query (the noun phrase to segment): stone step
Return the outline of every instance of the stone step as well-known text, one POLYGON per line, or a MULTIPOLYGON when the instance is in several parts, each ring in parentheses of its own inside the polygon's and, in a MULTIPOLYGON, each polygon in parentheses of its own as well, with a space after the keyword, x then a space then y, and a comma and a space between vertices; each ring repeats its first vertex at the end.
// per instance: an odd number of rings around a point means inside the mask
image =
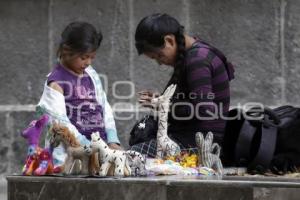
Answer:
POLYGON ((6 200, 7 198, 7 181, 5 179, 1 178, 0 179, 0 200, 6 200))
POLYGON ((293 200, 299 200, 300 194, 300 179, 292 178, 264 177, 234 177, 230 176, 218 177, 212 176, 208 177, 204 176, 168 176, 117 178, 94 178, 90 177, 86 178, 78 177, 57 177, 45 176, 43 177, 7 176, 8 186, 8 200, 35 200, 40 199, 47 200, 54 199, 58 200, 62 199, 79 200, 85 199, 92 200, 106 199, 113 200, 125 200, 129 199, 136 200, 172 200, 213 199, 232 200, 238 199, 249 200, 255 200, 259 199, 266 200, 276 199, 293 200))

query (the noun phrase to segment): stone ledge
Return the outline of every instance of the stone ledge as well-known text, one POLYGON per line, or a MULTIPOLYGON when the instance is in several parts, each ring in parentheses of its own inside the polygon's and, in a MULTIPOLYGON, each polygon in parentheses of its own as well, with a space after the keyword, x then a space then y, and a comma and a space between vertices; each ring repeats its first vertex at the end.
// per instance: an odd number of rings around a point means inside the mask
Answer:
POLYGON ((65 177, 50 177, 52 176, 41 177, 7 176, 8 186, 8 200, 24 200, 31 199, 29 200, 41 199, 45 200, 56 199, 58 200, 67 198, 71 200, 84 199, 92 200, 101 199, 117 200, 126 199, 164 200, 203 199, 228 199, 232 200, 239 199, 247 199, 245 200, 260 199, 266 200, 273 199, 299 199, 300 193, 300 179, 268 177, 216 177, 190 176, 186 177, 178 176, 165 176, 137 178, 95 178, 65 177))
POLYGON ((0 178, 0 200, 6 200, 7 198, 7 182, 4 178, 0 178))

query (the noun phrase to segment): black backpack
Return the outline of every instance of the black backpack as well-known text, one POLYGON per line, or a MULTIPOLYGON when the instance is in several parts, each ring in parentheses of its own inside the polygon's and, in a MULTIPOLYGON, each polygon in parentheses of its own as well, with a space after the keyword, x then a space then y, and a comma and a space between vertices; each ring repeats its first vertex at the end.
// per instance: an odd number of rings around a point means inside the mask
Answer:
POLYGON ((277 174, 284 173, 288 171, 295 171, 300 165, 300 109, 292 106, 282 106, 275 109, 265 108, 259 111, 257 107, 254 107, 245 112, 246 115, 238 115, 244 112, 242 109, 236 109, 230 110, 228 117, 241 116, 241 118, 227 121, 223 147, 223 155, 222 160, 225 166, 230 166, 247 167, 249 172, 263 173, 267 171, 268 169, 277 174), (249 116, 253 119, 249 119, 244 116, 249 116))

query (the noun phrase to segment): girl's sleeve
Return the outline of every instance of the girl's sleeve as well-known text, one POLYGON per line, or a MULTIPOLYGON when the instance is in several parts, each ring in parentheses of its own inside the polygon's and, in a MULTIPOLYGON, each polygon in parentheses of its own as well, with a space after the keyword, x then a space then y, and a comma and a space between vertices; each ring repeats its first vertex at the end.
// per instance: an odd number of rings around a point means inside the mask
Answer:
POLYGON ((117 133, 115 122, 112 109, 109 103, 108 102, 106 94, 104 90, 103 89, 101 81, 97 72, 90 66, 85 70, 88 72, 92 79, 95 86, 97 99, 100 104, 102 105, 103 109, 103 115, 104 121, 105 131, 107 135, 107 143, 116 143, 120 144, 120 142, 117 133))
POLYGON ((108 103, 106 95, 104 91, 102 93, 103 97, 104 111, 104 117, 105 129, 107 136, 107 143, 116 143, 120 144, 120 142, 117 133, 115 122, 112 109, 109 103, 108 103))

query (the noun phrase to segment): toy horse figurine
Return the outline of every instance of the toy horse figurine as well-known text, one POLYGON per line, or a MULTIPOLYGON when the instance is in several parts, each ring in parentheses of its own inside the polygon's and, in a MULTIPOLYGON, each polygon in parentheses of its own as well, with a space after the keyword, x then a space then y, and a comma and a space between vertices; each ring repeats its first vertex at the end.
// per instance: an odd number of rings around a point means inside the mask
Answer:
POLYGON ((106 143, 101 138, 99 132, 93 132, 91 136, 91 145, 92 149, 95 149, 99 154, 99 159, 101 162, 101 166, 99 171, 99 175, 102 176, 112 175, 117 176, 130 176, 131 174, 131 169, 129 165, 126 161, 127 161, 127 158, 125 152, 120 150, 116 150, 110 149, 106 143), (109 174, 109 171, 111 167, 113 168, 114 166, 114 170, 113 174, 109 174))
POLYGON ((141 154, 135 151, 129 150, 127 151, 110 149, 104 140, 100 136, 99 132, 94 132, 91 136, 91 145, 92 149, 97 151, 99 154, 99 158, 101 165, 99 172, 99 176, 135 176, 146 175, 145 161, 145 157, 141 154))
POLYGON ((221 148, 217 143, 213 143, 213 134, 212 132, 208 132, 206 137, 204 138, 203 134, 201 132, 197 132, 195 138, 196 136, 196 142, 198 149, 198 155, 199 159, 204 167, 206 167, 214 169, 219 175, 223 175, 223 168, 222 163, 220 159, 220 154, 221 148))
POLYGON ((27 141, 29 146, 28 147, 28 151, 25 165, 24 166, 22 172, 23 175, 42 175, 49 174, 53 173, 52 151, 52 148, 47 149, 43 149, 39 147, 39 142, 42 131, 45 126, 48 122, 49 120, 49 116, 47 115, 43 115, 37 120, 35 120, 30 123, 29 127, 24 130, 21 134, 27 141))
POLYGON ((158 106, 158 122, 157 143, 157 157, 159 158, 163 158, 169 156, 173 156, 179 153, 180 153, 180 148, 178 144, 168 137, 167 131, 168 123, 168 117, 170 106, 170 100, 174 93, 176 89, 176 85, 172 84, 165 91, 162 95, 157 98, 152 99, 151 104, 153 104, 155 108, 156 107, 158 106))
POLYGON ((50 142, 54 147, 58 146, 61 142, 66 150, 67 154, 67 157, 63 167, 62 167, 64 175, 65 174, 70 174, 79 173, 83 175, 91 175, 96 173, 99 169, 99 162, 96 155, 95 154, 90 147, 85 146, 81 146, 79 142, 75 138, 74 134, 71 133, 67 127, 60 125, 56 123, 52 123, 54 124, 50 130, 50 136, 51 134, 50 142), (78 162, 75 162, 78 160, 82 161, 81 162, 81 167, 77 166, 78 162), (75 168, 79 168, 79 172, 74 171, 75 168))

